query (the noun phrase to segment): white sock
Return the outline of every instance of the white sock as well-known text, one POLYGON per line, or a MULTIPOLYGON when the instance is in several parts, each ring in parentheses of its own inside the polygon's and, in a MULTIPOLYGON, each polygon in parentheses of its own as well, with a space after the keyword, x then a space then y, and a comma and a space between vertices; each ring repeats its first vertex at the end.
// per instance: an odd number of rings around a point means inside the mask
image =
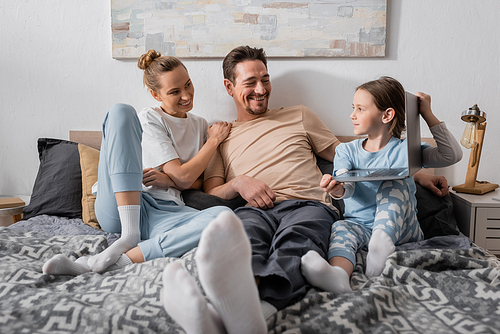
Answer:
POLYGON ((125 254, 122 254, 117 261, 117 262, 111 265, 107 268, 106 267, 105 272, 107 272, 117 270, 122 268, 130 264, 133 264, 132 260, 125 254))
POLYGON ((366 260, 366 276, 370 277, 374 277, 378 276, 382 273, 385 266, 386 261, 389 255, 395 251, 395 247, 390 236, 386 232, 381 229, 378 229, 373 232, 368 247, 368 252, 366 260))
POLYGON ((211 303, 221 317, 228 334, 267 333, 267 326, 260 306, 259 295, 251 267, 251 246, 242 224, 238 217, 233 212, 225 211, 218 215, 203 231, 195 257, 201 283, 211 303))
POLYGON ((84 265, 87 266, 88 266, 88 262, 89 256, 84 256, 77 258, 75 261, 75 263, 79 263, 84 265))
POLYGON ((277 308, 275 307, 271 304, 263 300, 261 300, 261 307, 264 318, 265 319, 267 319, 273 315, 277 312, 277 308))
POLYGON ((335 293, 336 294, 343 294, 352 291, 350 284, 350 278, 347 272, 339 266, 332 266, 322 257, 315 251, 310 250, 301 259, 301 271, 302 273, 309 283, 323 290, 335 293))
POLYGON ((121 255, 136 246, 140 241, 140 205, 129 205, 125 206, 119 206, 118 209, 122 228, 121 237, 110 246, 102 252, 89 258, 88 264, 92 271, 100 273, 104 272, 109 266, 117 262, 121 255))
MULTIPOLYGON (((44 274, 59 275, 72 275, 76 276, 91 271, 88 265, 89 256, 83 256, 73 261, 61 254, 57 254, 52 258, 44 264, 42 270, 44 274)), ((108 267, 105 272, 116 270, 133 263, 130 259, 126 254, 122 254, 116 263, 108 267)))
POLYGON ((163 301, 166 312, 189 334, 200 334, 204 333, 211 334, 225 333, 224 326, 220 317, 212 306, 206 301, 193 278, 191 276, 178 261, 166 265, 163 274, 163 301))
MULTIPOLYGON (((82 263, 82 260, 78 262, 72 260, 65 256, 61 254, 57 254, 49 260, 44 264, 42 270, 44 274, 59 275, 72 275, 76 276, 91 271, 89 267, 86 263, 82 263)), ((86 258, 85 256, 81 258, 86 258)))

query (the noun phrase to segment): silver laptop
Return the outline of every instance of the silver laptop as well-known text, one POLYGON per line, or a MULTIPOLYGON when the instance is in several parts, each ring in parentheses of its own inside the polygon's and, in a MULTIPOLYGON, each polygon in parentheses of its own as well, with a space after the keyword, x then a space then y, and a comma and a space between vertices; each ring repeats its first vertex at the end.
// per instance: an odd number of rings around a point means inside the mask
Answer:
POLYGON ((397 168, 391 169, 387 168, 373 169, 365 169, 351 170, 344 174, 332 177, 333 179, 342 182, 371 181, 375 181, 401 179, 407 178, 412 176, 421 169, 422 165, 421 156, 421 144, 420 121, 418 99, 416 96, 406 91, 405 96, 406 129, 407 139, 408 160, 406 168, 397 168))

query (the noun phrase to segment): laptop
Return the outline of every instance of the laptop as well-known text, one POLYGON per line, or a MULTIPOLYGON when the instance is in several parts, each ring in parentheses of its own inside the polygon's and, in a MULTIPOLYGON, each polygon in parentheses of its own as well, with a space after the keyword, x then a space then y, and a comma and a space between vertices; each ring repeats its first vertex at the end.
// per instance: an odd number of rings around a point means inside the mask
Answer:
POLYGON ((391 180, 400 179, 404 179, 412 176, 421 169, 422 165, 421 156, 421 144, 420 121, 418 98, 409 92, 405 92, 405 104, 407 144, 408 156, 407 167, 403 168, 388 168, 366 169, 351 170, 343 174, 332 177, 339 182, 375 181, 391 180))

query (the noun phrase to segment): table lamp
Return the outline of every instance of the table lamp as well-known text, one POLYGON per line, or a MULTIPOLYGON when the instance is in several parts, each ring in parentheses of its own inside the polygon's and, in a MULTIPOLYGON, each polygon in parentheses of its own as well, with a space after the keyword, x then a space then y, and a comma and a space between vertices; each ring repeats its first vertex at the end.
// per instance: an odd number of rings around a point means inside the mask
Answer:
POLYGON ((452 189, 457 192, 476 194, 483 194, 493 190, 499 187, 499 185, 490 183, 486 181, 476 181, 478 169, 484 138, 484 134, 486 126, 486 113, 480 110, 476 103, 474 106, 463 112, 462 111, 461 119, 467 123, 462 137, 460 143, 465 147, 471 150, 465 183, 460 185, 454 186, 452 189))

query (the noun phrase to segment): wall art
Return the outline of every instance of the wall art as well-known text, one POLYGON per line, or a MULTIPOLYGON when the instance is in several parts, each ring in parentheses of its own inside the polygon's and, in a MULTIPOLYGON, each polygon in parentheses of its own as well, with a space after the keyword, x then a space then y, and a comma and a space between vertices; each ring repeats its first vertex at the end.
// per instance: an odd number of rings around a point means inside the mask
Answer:
POLYGON ((263 47, 269 57, 385 57, 386 19, 387 0, 274 1, 252 0, 237 0, 215 1, 209 0, 187 1, 137 0, 111 0, 112 38, 112 54, 114 58, 137 58, 149 49, 156 49, 166 55, 171 55, 183 58, 210 57, 224 57, 234 46, 243 45, 263 47))

